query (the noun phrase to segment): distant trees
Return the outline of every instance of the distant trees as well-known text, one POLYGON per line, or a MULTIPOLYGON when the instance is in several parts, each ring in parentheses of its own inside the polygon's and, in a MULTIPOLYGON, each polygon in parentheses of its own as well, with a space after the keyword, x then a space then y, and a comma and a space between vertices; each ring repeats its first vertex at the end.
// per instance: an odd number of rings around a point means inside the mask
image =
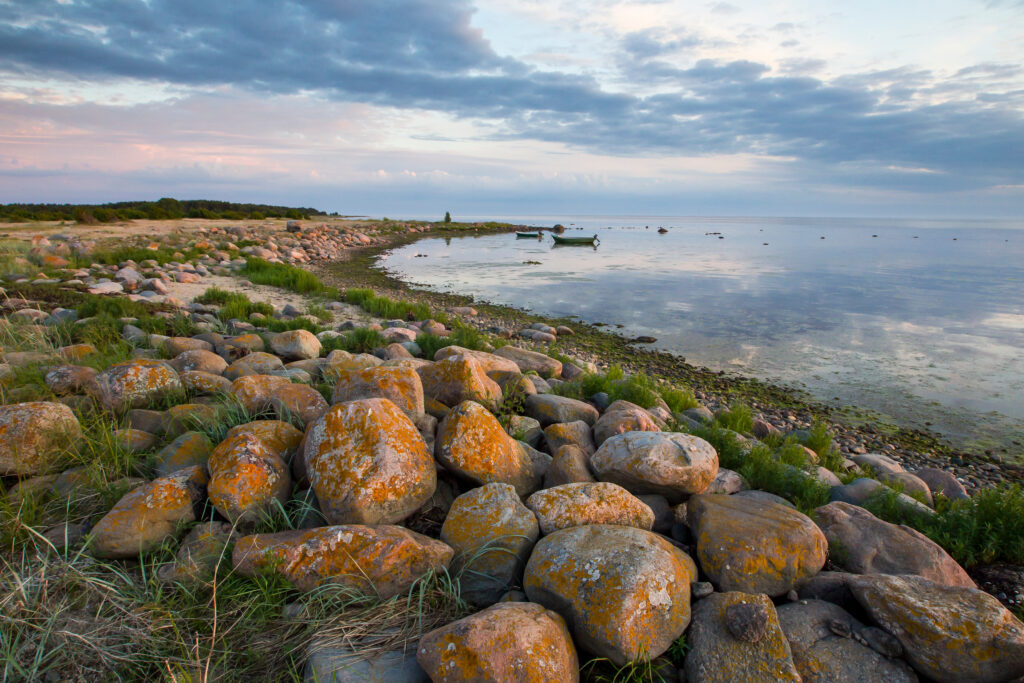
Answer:
POLYGON ((450 212, 446 211, 444 218, 444 223, 451 223, 452 221, 451 217, 450 212))
POLYGON ((14 204, 0 205, 0 222, 65 221, 74 221, 85 224, 106 223, 134 219, 150 219, 155 220, 189 218, 241 220, 247 218, 259 219, 274 218, 308 219, 312 215, 322 214, 319 210, 309 207, 290 207, 256 204, 244 204, 212 200, 181 200, 165 197, 156 201, 121 202, 98 205, 56 204, 14 204))

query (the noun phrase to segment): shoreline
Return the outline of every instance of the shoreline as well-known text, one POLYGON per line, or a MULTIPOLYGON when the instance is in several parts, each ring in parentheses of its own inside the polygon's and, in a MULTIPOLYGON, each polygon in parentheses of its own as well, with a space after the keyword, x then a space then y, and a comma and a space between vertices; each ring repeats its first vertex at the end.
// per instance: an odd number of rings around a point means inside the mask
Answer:
MULTIPOLYGON (((854 453, 859 446, 886 452, 888 444, 914 464, 934 464, 935 458, 959 466, 997 466, 1011 481, 1024 481, 1024 468, 1018 455, 1015 460, 955 447, 944 441, 941 435, 925 430, 895 424, 870 411, 853 406, 836 408, 820 402, 803 389, 776 384, 755 378, 691 365, 683 356, 665 351, 639 348, 629 340, 597 325, 574 318, 547 316, 506 305, 479 300, 471 295, 431 291, 403 281, 376 264, 381 255, 423 239, 468 236, 465 230, 446 231, 441 224, 436 224, 428 233, 394 233, 379 235, 384 243, 348 250, 339 261, 312 264, 311 269, 330 284, 341 288, 368 287, 385 296, 423 303, 442 309, 463 306, 473 306, 480 315, 466 320, 481 329, 498 326, 525 326, 537 322, 553 325, 571 325, 576 332, 575 336, 559 340, 552 349, 605 365, 616 364, 631 372, 643 372, 658 380, 681 382, 690 386, 700 399, 722 406, 738 399, 768 417, 784 420, 789 415, 825 421, 829 428, 850 442, 843 447, 854 453)), ((472 233, 478 235, 511 232, 516 228, 498 229, 480 228, 472 233)))

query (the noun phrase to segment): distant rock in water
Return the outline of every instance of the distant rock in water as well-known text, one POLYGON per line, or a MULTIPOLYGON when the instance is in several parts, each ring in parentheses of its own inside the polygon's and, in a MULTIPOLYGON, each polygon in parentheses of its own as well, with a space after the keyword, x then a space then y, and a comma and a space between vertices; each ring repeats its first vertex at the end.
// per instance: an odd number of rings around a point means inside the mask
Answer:
POLYGON ((649 344, 654 343, 658 340, 654 337, 650 336, 639 336, 629 340, 633 343, 649 344))

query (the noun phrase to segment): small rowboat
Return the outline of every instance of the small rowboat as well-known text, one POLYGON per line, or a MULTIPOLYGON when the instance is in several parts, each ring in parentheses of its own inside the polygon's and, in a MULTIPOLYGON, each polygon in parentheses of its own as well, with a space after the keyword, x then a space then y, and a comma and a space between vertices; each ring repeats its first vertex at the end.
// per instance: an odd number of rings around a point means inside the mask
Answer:
POLYGON ((564 237, 553 234, 552 237, 556 244, 569 245, 592 245, 599 244, 599 240, 597 235, 590 237, 564 237))
POLYGON ((540 232, 522 232, 516 231, 516 238, 531 238, 536 239, 541 237, 540 232))

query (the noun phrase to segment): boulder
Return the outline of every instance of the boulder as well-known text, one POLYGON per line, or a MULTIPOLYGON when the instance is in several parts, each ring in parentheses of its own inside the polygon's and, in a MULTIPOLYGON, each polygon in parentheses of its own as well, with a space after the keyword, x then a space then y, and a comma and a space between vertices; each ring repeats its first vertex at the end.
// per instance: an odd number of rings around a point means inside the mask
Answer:
POLYGON ((1024 675, 1024 625, 994 597, 977 589, 941 585, 920 577, 876 574, 854 577, 850 582, 851 591, 872 620, 899 640, 903 647, 906 658, 918 672, 940 683, 985 683, 1011 680, 1024 675))
POLYGON ((219 416, 219 411, 213 406, 200 403, 185 403, 170 407, 165 413, 164 430, 164 436, 174 438, 187 431, 204 428, 217 423, 219 416))
POLYGON ((557 453, 562 446, 571 445, 579 448, 588 456, 597 451, 593 440, 591 427, 584 421, 580 421, 550 424, 544 430, 544 434, 550 453, 557 453))
POLYGON ((228 366, 227 362, 220 356, 208 350, 198 349, 181 352, 168 363, 179 373, 192 372, 201 372, 219 376, 223 374, 228 366))
POLYGON ((340 373, 333 391, 332 403, 337 404, 349 401, 373 398, 380 398, 389 400, 413 418, 424 413, 424 389, 419 375, 414 368, 407 366, 379 366, 352 370, 340 373))
POLYGON ((628 526, 650 531, 654 522, 654 513, 650 507, 618 485, 604 482, 565 484, 536 492, 527 499, 526 506, 536 515, 542 534, 547 535, 560 529, 591 524, 604 524, 628 526))
POLYGON ((232 526, 224 522, 209 521, 201 523, 192 528, 181 544, 173 561, 160 567, 157 572, 157 578, 164 582, 188 582, 195 583, 211 581, 219 564, 223 567, 220 571, 221 575, 226 575, 229 571, 230 556, 225 550, 232 539, 233 533, 232 526))
POLYGON ((460 356, 473 359, 485 373, 491 373, 497 371, 520 373, 518 365, 513 361, 487 352, 468 349, 453 345, 439 349, 435 354, 433 360, 440 361, 452 357, 460 356))
POLYGON ((707 488, 702 493, 736 494, 745 491, 749 489, 749 484, 743 476, 732 470, 720 468, 712 481, 707 488))
POLYGON ((562 370, 562 362, 541 353, 508 345, 495 350, 494 355, 513 361, 521 372, 535 372, 542 377, 560 377, 562 370))
POLYGON ((269 514, 288 500, 291 489, 290 474, 286 463, 256 436, 250 433, 240 433, 228 437, 213 450, 208 460, 208 467, 211 475, 208 490, 210 502, 222 515, 232 522, 250 524, 269 514))
POLYGON ((451 565, 451 571, 460 575, 461 596, 475 605, 488 605, 496 602, 512 587, 519 584, 523 569, 539 535, 538 523, 533 513, 522 504, 514 488, 509 484, 491 483, 472 490, 456 498, 449 511, 441 529, 440 539, 454 549, 455 555, 451 565))
POLYGON ((394 403, 385 399, 373 398, 335 405, 309 427, 304 448, 308 476, 326 519, 333 524, 390 524, 402 521, 430 499, 436 487, 436 475, 434 461, 415 425, 394 403))
POLYGON ((877 474, 886 473, 896 473, 905 471, 902 465, 888 456, 878 453, 866 453, 852 455, 852 460, 858 465, 862 467, 868 467, 877 474))
POLYGON ((596 656, 608 658, 618 666, 642 658, 653 659, 661 655, 683 632, 690 621, 690 583, 697 578, 696 566, 688 556, 665 539, 651 532, 631 527, 607 525, 589 525, 562 529, 542 538, 536 545, 527 565, 524 580, 525 591, 530 600, 559 613, 566 621, 578 646, 596 656))
POLYGON ((81 426, 70 408, 60 403, 48 402, 30 402, 16 404, 0 405, 0 475, 33 475, 52 471, 59 467, 64 458, 74 450, 81 437, 81 426))
POLYGON ((277 457, 287 460, 292 452, 296 450, 303 438, 303 433, 288 423, 277 420, 258 420, 240 424, 228 430, 225 440, 243 435, 249 435, 257 438, 265 449, 277 457))
POLYGON ((878 474, 878 480, 893 488, 900 489, 904 491, 912 497, 920 498, 928 505, 932 505, 933 501, 930 489, 926 483, 915 475, 908 472, 899 472, 891 473, 883 472, 878 474))
POLYGON ((245 576, 253 576, 259 572, 274 572, 280 574, 299 590, 308 591, 323 585, 337 585, 350 590, 385 599, 405 591, 426 572, 445 570, 454 552, 446 544, 398 526, 380 525, 372 527, 360 525, 341 525, 245 536, 235 543, 232 559, 236 571, 245 576))
POLYGON ((752 498, 715 494, 693 496, 686 505, 687 520, 695 538, 700 566, 719 590, 766 594, 773 597, 782 595, 815 575, 825 564, 828 545, 824 534, 808 517, 787 506, 752 498))
POLYGON ((866 627, 837 605, 819 600, 802 600, 798 602, 785 604, 777 608, 778 621, 790 646, 796 668, 805 681, 831 681, 855 683, 917 683, 917 677, 911 668, 900 659, 891 659, 861 642, 866 627))
POLYGON ((660 494, 673 503, 681 502, 688 496, 705 490, 718 472, 718 459, 716 451, 708 442, 689 434, 666 432, 628 432, 607 439, 590 458, 590 465, 598 479, 619 484, 634 494, 660 494))
POLYGON ((271 398, 277 390, 292 383, 286 378, 272 375, 260 374, 250 374, 239 377, 232 382, 230 392, 249 415, 255 415, 271 410, 271 398))
POLYGON ((451 356, 430 365, 421 367, 416 370, 421 379, 425 396, 432 398, 448 406, 454 406, 464 401, 474 401, 493 409, 501 402, 502 394, 500 386, 488 377, 478 362, 472 358, 463 356, 451 356))
POLYGON ((951 500, 965 500, 970 498, 965 488, 952 473, 936 468, 922 468, 911 473, 925 483, 933 494, 940 494, 951 500))
POLYGON ((511 602, 498 604, 430 632, 421 638, 417 652, 417 660, 433 681, 461 681, 487 683, 504 683, 510 681, 545 681, 574 682, 579 680, 579 667, 575 648, 565 623, 560 615, 536 604, 511 602))
POLYGON ((127 451, 131 453, 138 453, 153 449, 160 441, 159 436, 136 429, 128 428, 116 429, 114 433, 115 442, 127 451))
POLYGON ((341 375, 349 371, 358 370, 382 365, 383 361, 379 358, 370 354, 352 354, 346 351, 338 349, 331 352, 324 360, 322 371, 324 378, 329 381, 337 381, 341 375))
POLYGON ((582 421, 591 426, 597 421, 599 414, 595 407, 582 401, 553 394, 535 394, 527 397, 526 402, 526 414, 539 421, 543 428, 555 423, 582 421))
POLYGON ((962 567, 937 544, 919 532, 907 526, 892 524, 878 518, 866 509, 843 502, 832 502, 815 510, 814 519, 828 539, 830 560, 845 571, 856 574, 912 574, 949 586, 977 587, 962 567))
POLYGON ((158 400, 170 394, 183 393, 184 388, 176 371, 166 361, 139 358, 112 365, 95 377, 96 398, 107 411, 119 413, 131 408, 139 408, 158 400))
MULTIPOLYGON (((875 496, 892 493, 890 489, 875 479, 865 478, 859 478, 847 484, 831 487, 829 497, 831 501, 849 503, 855 505, 862 506, 875 496)), ((932 515, 934 511, 926 505, 903 493, 898 493, 896 497, 896 503, 903 509, 912 514, 932 515)))
POLYGON ((213 345, 204 340, 187 337, 166 337, 158 347, 170 358, 175 358, 186 351, 201 350, 209 352, 213 352, 213 345))
POLYGON ((157 548, 168 538, 173 536, 182 525, 195 520, 198 508, 204 500, 207 481, 206 470, 201 466, 193 466, 138 486, 123 496, 114 506, 93 528, 89 548, 93 555, 104 558, 117 559, 133 558, 157 548))
POLYGON ((271 338, 270 345, 274 353, 286 360, 298 360, 319 358, 321 348, 321 341, 311 332, 304 329, 296 329, 278 333, 271 338))
POLYGON ((774 605, 766 595, 727 592, 712 594, 698 601, 694 606, 691 625, 687 635, 689 650, 685 662, 686 680, 704 683, 732 683, 738 681, 790 681, 798 683, 802 680, 794 662, 789 644, 780 625, 774 605), (741 605, 757 606, 759 613, 767 617, 759 637, 755 640, 737 637, 738 628, 729 620, 731 609, 741 605))
POLYGON ((47 387, 58 396, 81 393, 92 390, 98 371, 91 367, 72 365, 59 365, 49 369, 44 378, 47 387))
POLYGON ((257 351, 248 354, 231 363, 222 374, 228 379, 233 381, 248 375, 272 375, 285 370, 282 360, 274 355, 257 351))
POLYGON ((231 389, 232 382, 223 376, 199 371, 187 371, 180 374, 180 378, 185 390, 191 393, 201 395, 212 395, 220 393, 228 393, 231 389))
POLYGON ((486 408, 473 401, 466 401, 459 404, 442 420, 438 429, 435 448, 437 460, 448 470, 478 485, 494 482, 512 484, 520 496, 527 495, 536 489, 542 476, 537 473, 533 461, 522 445, 507 435, 499 422, 486 408))
POLYGON ((190 431, 180 435, 158 453, 156 457, 157 462, 156 471, 159 476, 164 476, 181 469, 197 465, 205 466, 213 449, 213 445, 204 433, 190 431))
POLYGON ((661 432, 660 428, 648 412, 639 406, 623 400, 617 400, 609 406, 593 426, 594 441, 598 448, 611 437, 629 432, 661 432))
POLYGON ((379 642, 387 639, 389 633, 373 634, 364 639, 355 640, 328 625, 324 636, 314 635, 307 649, 307 657, 302 683, 430 683, 430 679, 417 662, 415 643, 405 646, 400 642, 394 649, 382 649, 379 642))
POLYGON ((314 422, 327 412, 329 405, 321 393, 312 387, 304 384, 287 383, 271 389, 270 406, 280 419, 286 421, 291 420, 303 427, 314 422))
POLYGON ((589 469, 588 458, 584 451, 573 445, 567 444, 558 449, 544 477, 544 489, 565 484, 596 481, 589 469))

